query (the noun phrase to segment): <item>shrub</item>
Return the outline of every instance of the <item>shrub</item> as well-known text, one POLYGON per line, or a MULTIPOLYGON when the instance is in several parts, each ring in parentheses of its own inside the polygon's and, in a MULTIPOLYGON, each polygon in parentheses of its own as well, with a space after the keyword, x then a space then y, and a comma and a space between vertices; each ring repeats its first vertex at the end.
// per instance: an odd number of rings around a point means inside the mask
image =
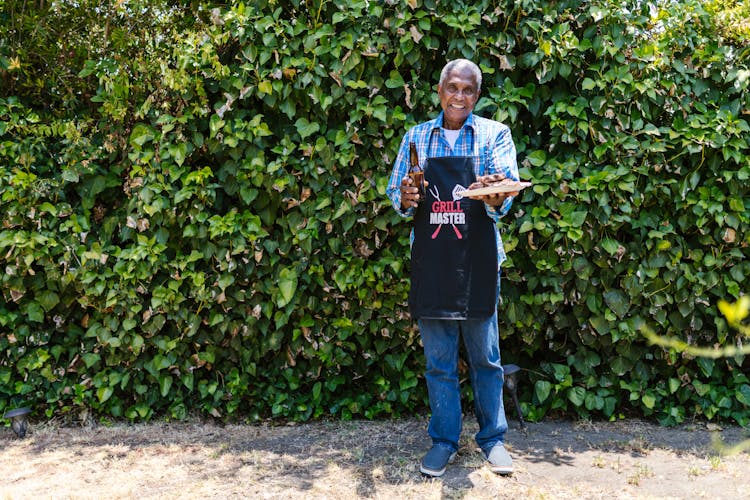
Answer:
MULTIPOLYGON (((417 330, 407 314, 408 226, 390 208, 383 193, 402 132, 440 110, 434 87, 446 58, 467 57, 479 62, 485 76, 477 113, 509 123, 513 131, 523 178, 533 180, 502 225, 508 252, 501 308, 504 359, 529 368, 530 384, 521 384, 524 411, 534 420, 553 412, 611 418, 631 412, 673 423, 695 414, 746 422, 747 405, 732 396, 745 383, 741 360, 701 361, 646 344, 637 331, 644 323, 658 333, 723 345, 736 341, 713 304, 720 298, 739 296, 747 265, 748 69, 740 54, 743 37, 719 37, 721 16, 690 0, 675 10, 652 11, 641 2, 476 2, 445 5, 435 1, 333 3, 289 0, 193 12, 152 2, 145 17, 134 3, 112 7, 108 44, 100 47, 85 26, 70 39, 76 55, 64 72, 69 92, 44 79, 35 87, 25 75, 43 75, 42 67, 10 64, 22 50, 34 54, 36 38, 2 44, 0 77, 15 92, 0 99, 1 260, 6 271, 0 285, 6 303, 0 305, 0 410, 28 399, 51 415, 87 412, 139 420, 162 414, 179 419, 194 411, 219 417, 308 419, 397 416, 425 408, 417 330)), ((67 13, 50 6, 50 27, 67 13)))

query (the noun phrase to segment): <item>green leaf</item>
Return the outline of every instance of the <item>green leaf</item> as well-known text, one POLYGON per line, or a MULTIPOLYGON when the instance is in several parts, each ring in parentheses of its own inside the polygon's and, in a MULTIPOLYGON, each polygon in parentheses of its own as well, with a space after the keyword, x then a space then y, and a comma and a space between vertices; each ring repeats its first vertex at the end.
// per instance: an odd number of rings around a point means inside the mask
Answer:
POLYGON ((217 114, 212 114, 209 121, 209 125, 211 137, 215 137, 216 133, 225 125, 225 121, 217 114))
POLYGON ((713 372, 715 364, 715 360, 708 358, 697 358, 696 362, 705 376, 710 377, 713 372))
POLYGON ((96 392, 97 396, 100 403, 104 403, 111 397, 115 390, 111 387, 107 386, 99 388, 96 392))
POLYGON ((46 290, 37 294, 35 298, 44 310, 48 312, 54 308, 60 301, 58 294, 50 290, 46 290))
POLYGON ((574 405, 579 407, 583 405, 585 400, 586 392, 585 388, 581 387, 574 387, 569 390, 568 394, 568 398, 574 405))
POLYGON ((181 142, 177 144, 170 145, 168 149, 170 154, 176 163, 181 166, 184 162, 186 155, 187 147, 184 142, 181 142))
POLYGON ((400 74, 395 70, 390 71, 390 77, 386 81, 386 88, 400 88, 406 84, 400 74))
POLYGON ((670 394, 674 393, 680 388, 681 384, 680 380, 675 378, 670 378, 668 381, 670 394))
POLYGON ((188 390, 188 391, 192 391, 194 386, 194 376, 192 371, 188 371, 190 372, 184 373, 180 376, 180 379, 188 390))
POLYGON ((320 396, 322 388, 322 385, 319 381, 315 383, 313 387, 312 392, 313 401, 317 402, 320 400, 320 396))
POLYGON ((280 293, 280 296, 276 298, 276 303, 278 307, 283 307, 289 303, 293 298, 296 292, 298 281, 297 272, 292 268, 285 268, 280 271, 278 279, 278 285, 280 293))
POLYGON ((171 375, 164 375, 159 378, 160 393, 162 397, 167 397, 172 386, 173 380, 171 375))
POLYGON ((746 406, 750 406, 750 385, 746 384, 742 384, 735 392, 735 396, 739 402, 746 406))
POLYGON ((40 323, 44 322, 44 313, 43 309, 38 302, 34 301, 30 302, 26 305, 25 311, 29 321, 40 323))
POLYGON ((605 238, 601 241, 601 245, 604 250, 611 255, 616 254, 620 246, 617 241, 611 238, 605 238))
POLYGON ((272 83, 270 81, 264 80, 265 81, 260 81, 258 84, 258 88, 260 92, 264 93, 269 95, 273 93, 272 83))
POLYGON ((539 167, 543 166, 546 162, 547 156, 545 152, 541 150, 535 150, 530 153, 527 157, 532 166, 539 167))
POLYGON ((317 122, 309 122, 305 117, 299 119, 295 122, 295 126, 302 139, 304 139, 309 136, 319 131, 320 127, 317 122))
POLYGON ((621 319, 626 316, 629 310, 630 304, 628 296, 622 291, 618 289, 610 289, 604 293, 603 297, 608 307, 621 319))
POLYGON ((140 147, 146 143, 154 140, 157 131, 147 124, 139 123, 134 126, 132 131, 130 135, 129 141, 131 145, 136 145, 140 147))
POLYGON ((653 409, 656 403, 656 398, 652 395, 648 393, 645 393, 641 398, 641 400, 646 408, 651 409, 653 409))
POLYGON ((552 388, 552 384, 550 382, 542 380, 538 380, 535 384, 535 396, 539 403, 544 403, 549 396, 552 388))
POLYGON ((90 368, 96 364, 101 360, 101 355, 94 353, 85 353, 81 355, 81 356, 87 369, 90 368))

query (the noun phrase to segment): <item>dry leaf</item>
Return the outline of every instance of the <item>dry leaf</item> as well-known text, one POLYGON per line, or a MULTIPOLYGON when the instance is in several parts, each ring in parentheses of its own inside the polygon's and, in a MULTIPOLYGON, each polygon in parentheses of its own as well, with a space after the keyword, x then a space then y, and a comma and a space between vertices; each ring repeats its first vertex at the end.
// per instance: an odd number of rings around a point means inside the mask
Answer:
POLYGON ((508 57, 504 55, 500 56, 499 55, 500 65, 500 69, 503 70, 511 70, 514 68, 513 67, 510 63, 508 57))
POLYGON ((423 36, 419 31, 415 25, 410 26, 410 32, 413 40, 415 43, 419 43, 419 42, 423 37, 423 36))

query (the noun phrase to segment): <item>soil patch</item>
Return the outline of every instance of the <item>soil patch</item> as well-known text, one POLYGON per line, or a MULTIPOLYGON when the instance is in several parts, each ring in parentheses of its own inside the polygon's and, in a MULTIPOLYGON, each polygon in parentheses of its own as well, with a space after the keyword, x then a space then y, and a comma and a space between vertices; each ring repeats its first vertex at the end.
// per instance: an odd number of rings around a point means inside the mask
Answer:
POLYGON ((513 421, 505 441, 515 460, 516 473, 509 477, 496 476, 487 469, 472 438, 478 427, 472 417, 467 417, 458 457, 442 479, 425 479, 418 473, 418 461, 429 446, 425 418, 391 421, 320 422, 285 426, 255 425, 219 425, 208 423, 159 423, 75 428, 33 424, 26 439, 17 439, 9 428, 0 428, 0 499, 75 498, 310 498, 436 499, 441 498, 693 498, 731 499, 750 498, 750 453, 722 456, 711 443, 714 435, 731 444, 749 437, 742 428, 697 425, 666 428, 634 419, 611 423, 554 421, 530 424, 524 434, 513 421))

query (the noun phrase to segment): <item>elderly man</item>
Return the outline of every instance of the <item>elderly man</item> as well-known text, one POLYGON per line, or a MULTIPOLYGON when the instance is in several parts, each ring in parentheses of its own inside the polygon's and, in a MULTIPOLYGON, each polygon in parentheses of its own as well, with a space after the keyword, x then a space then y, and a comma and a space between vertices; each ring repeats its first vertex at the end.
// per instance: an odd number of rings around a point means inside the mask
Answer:
POLYGON ((441 477, 457 452, 462 423, 458 370, 459 336, 464 339, 479 429, 475 438, 493 472, 506 475, 513 472, 512 460, 503 443, 507 425, 503 402, 503 371, 500 356, 497 316, 501 264, 506 258, 496 223, 509 209, 517 191, 471 199, 461 196, 464 189, 484 186, 506 179, 519 181, 515 148, 509 128, 504 124, 474 115, 472 111, 480 96, 482 76, 479 67, 469 60, 457 59, 447 63, 441 73, 437 89, 442 111, 435 119, 414 126, 403 137, 386 192, 398 213, 405 217, 413 216, 411 259, 410 313, 418 322, 426 360, 426 376, 431 412, 428 431, 433 446, 421 460, 420 471, 427 476, 441 477), (421 191, 408 175, 411 143, 415 145, 418 158, 424 167, 424 187, 421 191))

